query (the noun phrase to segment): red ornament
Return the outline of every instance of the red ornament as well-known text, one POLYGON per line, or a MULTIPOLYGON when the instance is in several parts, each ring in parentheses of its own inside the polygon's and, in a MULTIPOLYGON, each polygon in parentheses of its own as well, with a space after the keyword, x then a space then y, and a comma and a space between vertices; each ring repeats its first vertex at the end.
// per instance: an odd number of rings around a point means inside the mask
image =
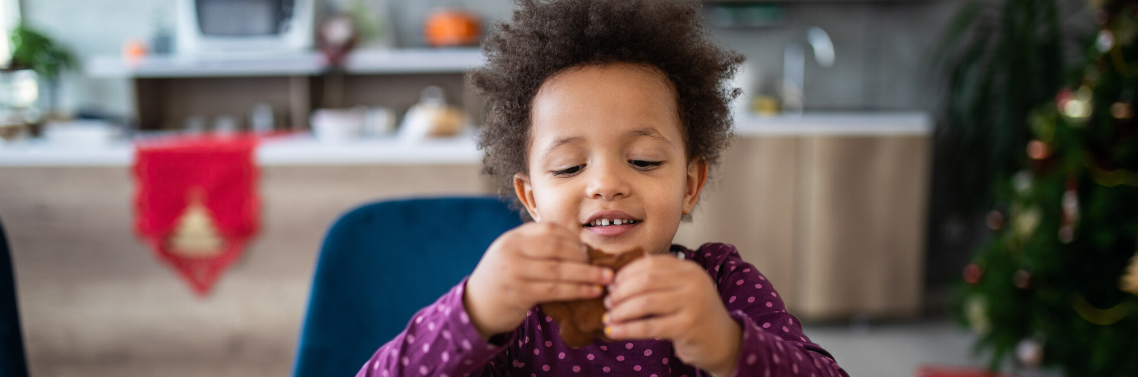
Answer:
POLYGON ((257 139, 249 137, 201 138, 178 138, 147 142, 137 145, 134 173, 137 180, 136 205, 136 231, 151 247, 157 257, 174 267, 199 297, 207 294, 224 269, 239 258, 245 244, 257 231, 259 218, 259 203, 255 187, 258 174, 252 158, 257 139))
POLYGON ((1032 274, 1024 270, 1021 269, 1016 271, 1014 275, 1013 282, 1016 287, 1020 289, 1029 289, 1032 285, 1033 279, 1032 274))
POLYGON ((1109 20, 1109 14, 1105 10, 1101 9, 1097 9, 1094 14, 1094 18, 1096 23, 1101 26, 1105 26, 1109 20))
POLYGON ((1057 109, 1061 113, 1065 112, 1066 106, 1069 101, 1075 98, 1075 92, 1068 88, 1062 88, 1056 95, 1055 101, 1057 109))
POLYGON ((983 273, 982 269, 978 265, 974 263, 970 263, 964 268, 963 274, 964 280, 970 284, 974 285, 978 283, 982 277, 983 273))
POLYGON ((1031 140, 1027 145, 1026 149, 1029 157, 1035 160, 1043 160, 1049 157, 1051 153, 1051 149, 1047 144, 1042 141, 1038 140, 1031 140))
POLYGON ((994 231, 999 230, 1003 227, 1005 218, 1002 212, 995 210, 990 210, 986 216, 985 221, 988 228, 994 231))

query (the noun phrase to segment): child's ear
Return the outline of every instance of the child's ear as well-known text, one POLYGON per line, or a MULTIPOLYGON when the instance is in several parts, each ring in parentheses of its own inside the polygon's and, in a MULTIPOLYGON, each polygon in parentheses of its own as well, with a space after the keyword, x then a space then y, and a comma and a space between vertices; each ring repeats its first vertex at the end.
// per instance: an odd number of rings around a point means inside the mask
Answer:
POLYGON ((687 171, 683 212, 684 215, 690 215, 706 182, 708 176, 709 168, 707 161, 703 158, 696 158, 689 162, 687 171))
POLYGON ((536 221, 540 221, 540 218, 536 211, 536 207, 533 195, 532 186, 529 181, 528 176, 522 173, 516 173, 514 177, 514 185, 516 194, 519 200, 525 207, 530 217, 536 221))

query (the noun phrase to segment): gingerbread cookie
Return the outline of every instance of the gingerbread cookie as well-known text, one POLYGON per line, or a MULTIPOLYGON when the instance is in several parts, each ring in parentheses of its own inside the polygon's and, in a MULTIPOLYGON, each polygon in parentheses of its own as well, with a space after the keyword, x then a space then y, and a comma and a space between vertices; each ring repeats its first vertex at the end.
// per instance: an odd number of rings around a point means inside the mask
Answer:
MULTIPOLYGON (((563 301, 541 304, 541 309, 558 323, 562 340, 572 348, 579 348, 590 344, 597 338, 601 338, 607 341, 612 341, 604 336, 602 318, 605 311, 603 304, 603 299, 608 293, 606 287, 599 298, 569 301, 563 301)), ((645 255, 644 251, 639 248, 620 254, 609 254, 591 247, 587 247, 590 264, 611 268, 615 273, 632 261, 645 255)))

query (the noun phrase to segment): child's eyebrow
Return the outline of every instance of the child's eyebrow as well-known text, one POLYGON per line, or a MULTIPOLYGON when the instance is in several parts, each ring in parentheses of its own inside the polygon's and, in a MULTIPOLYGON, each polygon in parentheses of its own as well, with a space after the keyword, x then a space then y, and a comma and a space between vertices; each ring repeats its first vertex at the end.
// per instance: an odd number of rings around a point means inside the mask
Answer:
MULTIPOLYGON (((628 131, 624 134, 633 137, 647 137, 665 142, 670 146, 674 147, 674 144, 668 139, 659 133, 656 129, 649 127, 640 128, 628 131)), ((546 148, 542 151, 541 156, 546 156, 553 152, 557 148, 567 144, 583 141, 585 139, 580 136, 570 136, 556 139, 546 148)))
POLYGON ((554 150, 560 146, 574 142, 582 141, 585 139, 580 136, 572 136, 570 137, 565 137, 557 139, 552 143, 542 152, 541 156, 546 156, 554 150))
POLYGON ((662 141, 666 143, 670 146, 674 147, 673 143, 668 139, 662 135, 654 128, 647 127, 627 131, 625 135, 636 136, 643 136, 648 137, 662 141))

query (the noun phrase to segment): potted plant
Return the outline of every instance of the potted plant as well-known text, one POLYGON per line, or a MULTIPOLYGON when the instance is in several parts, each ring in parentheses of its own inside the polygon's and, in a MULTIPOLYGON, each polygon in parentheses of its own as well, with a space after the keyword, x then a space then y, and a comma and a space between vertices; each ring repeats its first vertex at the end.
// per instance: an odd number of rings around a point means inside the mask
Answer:
POLYGON ((77 60, 72 52, 46 35, 26 25, 21 23, 10 34, 12 54, 8 70, 31 69, 42 80, 48 92, 47 114, 50 116, 54 111, 57 104, 57 100, 60 76, 63 71, 76 68, 77 60))

